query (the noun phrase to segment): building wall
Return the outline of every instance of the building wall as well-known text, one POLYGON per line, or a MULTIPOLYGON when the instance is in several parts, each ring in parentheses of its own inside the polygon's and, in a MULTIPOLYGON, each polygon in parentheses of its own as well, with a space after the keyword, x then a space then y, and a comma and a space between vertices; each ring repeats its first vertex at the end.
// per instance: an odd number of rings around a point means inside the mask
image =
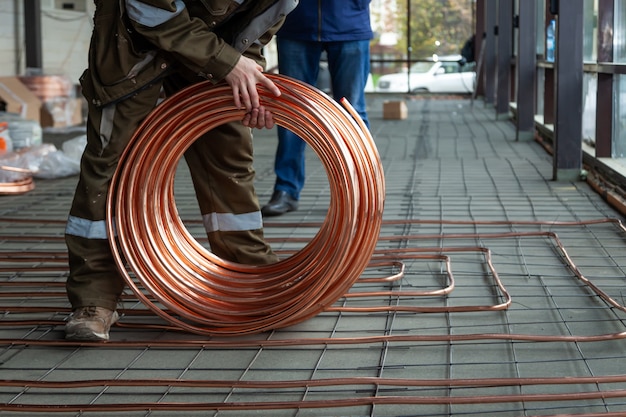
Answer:
POLYGON ((0 5, 0 76, 12 75, 16 75, 16 40, 15 21, 16 17, 15 6, 16 2, 12 0, 1 0, 0 5))
POLYGON ((27 75, 34 73, 41 73, 45 75, 63 75, 69 77, 75 84, 86 65, 88 48, 92 30, 92 18, 94 6, 92 0, 41 0, 42 60, 44 68, 32 70, 25 67, 25 30, 30 29, 24 27, 24 9, 23 0, 0 0, 0 63, 0 76, 27 75), (74 6, 74 10, 63 9, 74 6))

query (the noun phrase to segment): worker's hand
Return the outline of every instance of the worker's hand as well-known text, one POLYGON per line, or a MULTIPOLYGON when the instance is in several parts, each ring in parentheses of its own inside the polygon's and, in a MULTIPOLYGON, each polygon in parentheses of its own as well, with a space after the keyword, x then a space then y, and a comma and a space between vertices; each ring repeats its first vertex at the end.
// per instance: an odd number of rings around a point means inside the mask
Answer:
POLYGON ((253 108, 250 112, 246 113, 242 121, 243 124, 251 128, 256 128, 261 129, 265 128, 270 129, 274 127, 274 122, 272 113, 263 106, 258 107, 260 108, 253 108))
POLYGON ((260 108, 259 95, 257 89, 257 84, 264 86, 269 92, 277 97, 281 94, 277 86, 268 78, 262 73, 262 67, 253 60, 242 55, 235 66, 225 78, 225 80, 230 86, 233 93, 235 104, 238 108, 244 108, 248 112, 260 108))

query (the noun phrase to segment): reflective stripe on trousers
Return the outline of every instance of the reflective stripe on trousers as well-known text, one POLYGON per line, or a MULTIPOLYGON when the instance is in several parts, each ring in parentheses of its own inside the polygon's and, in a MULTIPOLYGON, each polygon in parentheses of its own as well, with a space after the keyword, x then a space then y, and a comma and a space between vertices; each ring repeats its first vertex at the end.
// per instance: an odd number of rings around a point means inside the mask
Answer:
MULTIPOLYGON (((162 87, 157 83, 142 90, 132 97, 102 109, 90 105, 87 127, 87 145, 81 161, 81 172, 66 226, 66 240, 69 256, 70 275, 66 285, 69 299, 73 307, 93 305, 113 309, 124 287, 124 282, 117 270, 109 245, 104 224, 106 216, 106 201, 109 184, 120 156, 136 128, 156 104, 162 87)), ((211 249, 217 256, 230 261, 246 264, 266 264, 278 260, 263 238, 261 214, 253 183, 254 179, 251 130, 238 122, 220 126, 194 142, 185 155, 207 232, 211 249)))

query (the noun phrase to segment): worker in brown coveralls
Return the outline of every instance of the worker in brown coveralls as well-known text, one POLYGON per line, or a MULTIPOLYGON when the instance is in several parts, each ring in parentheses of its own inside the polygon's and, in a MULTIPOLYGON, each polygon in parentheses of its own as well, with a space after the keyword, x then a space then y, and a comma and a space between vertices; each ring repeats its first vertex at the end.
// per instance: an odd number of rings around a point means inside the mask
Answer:
POLYGON ((80 78, 83 93, 88 102, 87 143, 81 162, 81 171, 65 231, 69 257, 70 274, 65 287, 73 311, 64 329, 68 340, 108 340, 110 327, 118 318, 116 306, 125 284, 112 255, 106 230, 106 200, 111 180, 120 157, 137 127, 157 104, 162 90, 169 95, 199 81, 225 82, 232 88, 235 104, 247 112, 243 120, 222 125, 195 141, 185 155, 193 182, 211 249, 219 257, 234 262, 256 265, 276 262, 277 258, 263 238, 262 217, 254 187, 253 152, 251 128, 271 128, 274 123, 271 113, 259 104, 258 83, 277 96, 281 94, 274 83, 262 73, 265 63, 262 50, 299 0, 95 0, 96 5, 88 68, 80 78))

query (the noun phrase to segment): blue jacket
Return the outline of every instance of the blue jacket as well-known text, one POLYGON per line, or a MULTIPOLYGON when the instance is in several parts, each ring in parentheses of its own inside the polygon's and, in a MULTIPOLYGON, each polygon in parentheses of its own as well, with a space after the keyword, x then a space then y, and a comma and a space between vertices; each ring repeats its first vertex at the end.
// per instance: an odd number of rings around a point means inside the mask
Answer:
POLYGON ((304 41, 319 41, 323 42, 365 40, 373 38, 370 19, 369 0, 300 0, 299 4, 287 17, 283 25, 276 35, 288 39, 304 41))

